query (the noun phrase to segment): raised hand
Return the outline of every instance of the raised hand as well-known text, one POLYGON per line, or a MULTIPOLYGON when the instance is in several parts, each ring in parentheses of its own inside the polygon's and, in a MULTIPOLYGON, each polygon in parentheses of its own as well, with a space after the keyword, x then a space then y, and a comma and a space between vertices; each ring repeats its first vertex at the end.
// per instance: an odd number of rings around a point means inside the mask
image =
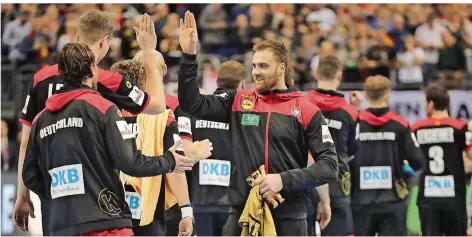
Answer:
POLYGON ((197 28, 195 19, 194 14, 189 11, 186 11, 184 19, 180 19, 180 31, 179 40, 182 50, 185 54, 196 55, 197 51, 197 47, 198 37, 197 28))
POLYGON ((144 14, 140 19, 140 22, 138 27, 133 27, 136 33, 137 42, 141 49, 142 50, 146 52, 153 51, 156 49, 157 43, 157 37, 156 35, 154 23, 151 18, 148 14, 144 14))

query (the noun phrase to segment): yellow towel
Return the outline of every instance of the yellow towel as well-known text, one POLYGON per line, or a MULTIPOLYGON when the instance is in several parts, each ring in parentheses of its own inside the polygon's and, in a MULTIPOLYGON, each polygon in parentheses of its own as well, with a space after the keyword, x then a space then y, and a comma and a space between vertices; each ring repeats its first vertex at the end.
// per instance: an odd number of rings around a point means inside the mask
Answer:
MULTIPOLYGON (((153 115, 141 114, 137 116, 137 121, 139 130, 139 134, 136 140, 137 144, 137 149, 142 151, 143 154, 149 156, 159 156, 163 154, 164 148, 163 139, 169 114, 169 110, 168 110, 158 115, 153 115)), ((138 178, 127 175, 121 172, 120 177, 123 183, 126 181, 140 194, 140 198, 142 211, 140 226, 144 226, 149 224, 153 221, 160 190, 161 186, 162 176, 146 177, 138 178)), ((166 196, 166 202, 167 200, 167 194, 166 196)))
MULTIPOLYGON (((278 192, 275 196, 275 199, 271 197, 270 201, 264 201, 260 193, 259 184, 251 189, 249 196, 242 214, 239 220, 239 224, 242 228, 241 236, 277 236, 275 225, 268 203, 274 208, 284 201, 284 200, 278 192)), ((247 180, 250 185, 256 179, 261 176, 265 175, 264 166, 261 166, 258 170, 253 173, 247 180)))

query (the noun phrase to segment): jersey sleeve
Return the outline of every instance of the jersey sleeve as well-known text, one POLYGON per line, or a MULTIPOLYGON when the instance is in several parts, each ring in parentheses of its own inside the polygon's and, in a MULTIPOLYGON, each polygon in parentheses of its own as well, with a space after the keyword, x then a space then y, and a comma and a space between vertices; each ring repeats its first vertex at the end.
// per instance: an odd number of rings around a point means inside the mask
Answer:
POLYGON ((181 106, 177 106, 174 113, 177 121, 179 134, 182 139, 186 139, 192 141, 193 141, 192 128, 191 117, 184 111, 179 107, 181 106))
POLYGON ((333 139, 330 134, 328 126, 320 110, 314 114, 304 132, 307 144, 310 152, 315 160, 314 164, 306 168, 296 169, 287 171, 280 174, 283 182, 283 189, 286 191, 291 191, 299 189, 316 187, 336 180, 337 178, 339 168, 338 165, 338 160, 333 139))
POLYGON ((179 132, 177 123, 175 119, 175 118, 169 116, 167 123, 166 130, 165 128, 163 143, 164 141, 164 150, 167 150, 171 148, 174 144, 175 143, 174 136, 178 136, 179 132))
POLYGON ((37 123, 34 123, 31 130, 31 134, 29 137, 29 141, 27 147, 24 163, 23 167, 22 174, 23 181, 26 187, 35 193, 42 198, 46 198, 46 194, 45 179, 41 171, 39 160, 40 152, 37 146, 36 141, 36 137, 37 123))
POLYGON ((145 92, 141 90, 136 86, 131 83, 131 81, 117 73, 112 73, 108 78, 101 80, 97 87, 97 88, 101 95, 119 107, 117 108, 123 109, 135 115, 136 115, 144 111, 147 107, 150 101, 150 96, 145 92))
POLYGON ((197 81, 197 74, 198 64, 196 60, 196 55, 190 55, 184 54, 180 64, 178 75, 178 92, 179 104, 181 108, 193 117, 199 118, 207 120, 227 123, 229 120, 232 107, 236 94, 236 90, 231 90, 227 92, 226 96, 206 95, 200 94, 197 81))
POLYGON ((34 87, 32 83, 25 101, 23 108, 19 117, 19 121, 24 124, 30 126, 31 126, 33 121, 36 116, 42 109, 43 108, 37 108, 37 104, 36 101, 38 101, 37 94, 37 88, 39 87, 34 87))
POLYGON ((471 148, 472 150, 472 120, 468 122, 467 127, 466 125, 464 129, 465 135, 465 150, 463 151, 468 152, 471 148))
MULTIPOLYGON (((426 167, 424 156, 416 137, 415 133, 412 132, 409 126, 405 129, 405 130, 401 137, 402 141, 401 140, 404 151, 404 153, 409 164, 415 171, 422 170, 426 167)), ((399 162, 403 162, 403 159, 402 161, 399 162)))
POLYGON ((173 154, 169 151, 165 151, 163 156, 155 157, 146 156, 137 150, 135 136, 132 131, 128 128, 127 123, 122 117, 119 109, 114 105, 107 110, 105 117, 105 136, 106 146, 112 159, 114 166, 118 169, 129 175, 136 177, 144 177, 160 175, 171 172, 175 167, 175 160, 173 154))

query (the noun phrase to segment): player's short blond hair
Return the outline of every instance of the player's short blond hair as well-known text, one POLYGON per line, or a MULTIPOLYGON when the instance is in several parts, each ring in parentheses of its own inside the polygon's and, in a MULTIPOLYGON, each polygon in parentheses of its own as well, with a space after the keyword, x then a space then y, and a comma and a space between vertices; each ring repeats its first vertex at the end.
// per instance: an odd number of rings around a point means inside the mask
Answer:
MULTIPOLYGON (((157 50, 153 50, 154 54, 157 59, 157 65, 156 65, 160 70, 162 67, 162 66, 166 65, 164 59, 163 55, 158 51, 157 50)), ((141 50, 137 52, 133 58, 136 62, 144 68, 144 58, 143 51, 141 50)), ((162 71, 160 72, 163 73, 162 71)))
POLYGON ((390 92, 392 86, 390 80, 383 76, 377 75, 375 76, 371 76, 367 78, 364 85, 364 89, 366 93, 366 95, 370 100, 377 101, 379 100, 389 92, 390 92))
POLYGON ((77 37, 80 42, 87 44, 94 44, 107 35, 112 36, 113 32, 113 24, 110 17, 107 13, 98 10, 94 10, 87 13, 83 14, 80 18, 78 22, 77 33, 77 37))

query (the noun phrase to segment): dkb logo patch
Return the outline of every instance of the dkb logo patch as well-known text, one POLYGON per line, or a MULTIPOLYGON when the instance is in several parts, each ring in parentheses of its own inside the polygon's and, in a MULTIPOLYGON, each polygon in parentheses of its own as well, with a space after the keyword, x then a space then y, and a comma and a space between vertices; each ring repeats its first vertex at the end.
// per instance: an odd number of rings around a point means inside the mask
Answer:
POLYGON ((74 165, 68 165, 55 168, 48 171, 51 177, 51 185, 50 190, 52 198, 53 199, 65 196, 83 194, 85 193, 83 172, 81 163, 74 165))

